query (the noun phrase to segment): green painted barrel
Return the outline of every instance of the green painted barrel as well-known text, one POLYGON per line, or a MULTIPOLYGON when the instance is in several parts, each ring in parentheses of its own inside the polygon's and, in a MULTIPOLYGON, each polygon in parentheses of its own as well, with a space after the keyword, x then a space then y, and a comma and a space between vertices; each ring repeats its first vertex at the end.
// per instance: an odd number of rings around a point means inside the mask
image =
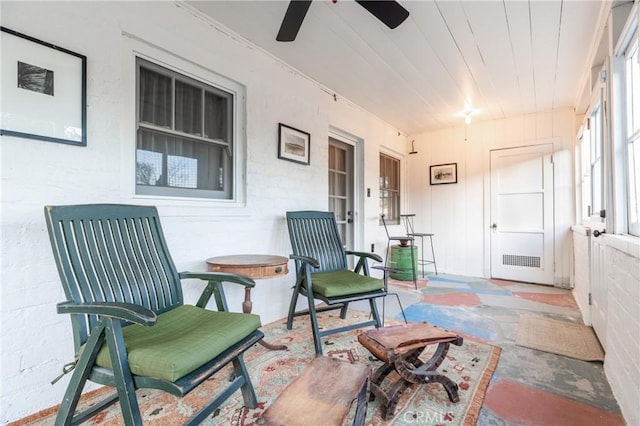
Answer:
POLYGON ((406 281, 413 280, 413 271, 415 270, 417 275, 418 254, 416 246, 405 246, 396 245, 392 246, 389 261, 389 267, 403 270, 403 272, 391 272, 390 276, 394 279, 406 281), (412 265, 412 250, 413 252, 413 268, 412 265))

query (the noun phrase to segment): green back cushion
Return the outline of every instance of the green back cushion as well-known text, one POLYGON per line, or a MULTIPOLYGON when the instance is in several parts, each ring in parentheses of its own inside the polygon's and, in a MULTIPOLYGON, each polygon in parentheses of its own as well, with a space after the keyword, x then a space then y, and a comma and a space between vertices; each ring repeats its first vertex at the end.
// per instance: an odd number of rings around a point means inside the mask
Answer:
MULTIPOLYGON (((123 328, 123 334, 128 355, 130 369, 133 374, 164 379, 172 382, 193 371, 213 359, 234 344, 239 342, 261 326, 259 315, 205 310, 191 305, 183 305, 159 315, 156 324, 150 327, 133 324, 123 328)), ((107 347, 104 345, 97 357, 97 365, 111 369, 111 362, 107 347)))
POLYGON ((382 289, 384 285, 382 280, 368 276, 361 275, 349 270, 334 271, 314 273, 311 274, 313 285, 313 291, 327 297, 335 297, 348 295, 365 293, 375 291, 382 289))

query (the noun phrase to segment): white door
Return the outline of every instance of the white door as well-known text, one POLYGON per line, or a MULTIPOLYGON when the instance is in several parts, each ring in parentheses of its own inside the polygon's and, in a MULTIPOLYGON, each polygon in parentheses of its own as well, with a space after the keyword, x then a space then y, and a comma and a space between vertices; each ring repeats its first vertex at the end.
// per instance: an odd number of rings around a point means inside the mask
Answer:
POLYGON ((354 146, 331 137, 329 139, 329 149, 328 180, 329 192, 328 196, 329 210, 334 212, 341 237, 346 250, 354 250, 354 222, 355 218, 354 207, 354 146))
POLYGON ((491 207, 491 276, 497 278, 544 284, 553 284, 554 273, 553 242, 553 177, 552 144, 492 150, 490 167, 491 177, 491 207))

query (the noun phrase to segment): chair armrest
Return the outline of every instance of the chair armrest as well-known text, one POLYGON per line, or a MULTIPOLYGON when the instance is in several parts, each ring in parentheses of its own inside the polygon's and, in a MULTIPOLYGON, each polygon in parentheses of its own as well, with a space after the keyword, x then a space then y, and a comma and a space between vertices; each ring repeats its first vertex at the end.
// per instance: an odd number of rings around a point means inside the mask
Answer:
POLYGON ((289 256, 290 259, 302 262, 308 264, 312 267, 315 268, 319 268, 320 266, 319 262, 315 259, 311 257, 306 256, 294 255, 293 254, 289 256))
POLYGON ((182 279, 191 279, 189 278, 199 279, 207 281, 229 282, 231 283, 243 285, 247 287, 253 288, 255 285, 255 281, 248 277, 237 274, 218 272, 182 272, 178 275, 182 279))
POLYGON ((200 279, 208 282, 195 306, 205 309, 212 295, 214 296, 218 311, 229 311, 222 283, 227 282, 243 285, 246 290, 255 287, 255 281, 250 278, 237 274, 218 272, 181 272, 179 275, 181 279, 200 279))
POLYGON ((135 304, 120 302, 105 302, 75 303, 70 301, 66 301, 57 304, 57 311, 60 315, 61 313, 76 314, 84 314, 104 316, 118 319, 146 326, 151 326, 155 324, 157 320, 157 316, 155 312, 145 307, 135 304))
POLYGON ((385 273, 387 272, 400 273, 405 272, 405 270, 386 266, 378 265, 376 265, 371 267, 372 269, 376 269, 384 271, 385 273))
POLYGON ((376 261, 381 262, 383 261, 382 257, 375 253, 367 252, 347 251, 346 250, 346 254, 350 255, 354 255, 362 258, 363 257, 369 258, 376 261))

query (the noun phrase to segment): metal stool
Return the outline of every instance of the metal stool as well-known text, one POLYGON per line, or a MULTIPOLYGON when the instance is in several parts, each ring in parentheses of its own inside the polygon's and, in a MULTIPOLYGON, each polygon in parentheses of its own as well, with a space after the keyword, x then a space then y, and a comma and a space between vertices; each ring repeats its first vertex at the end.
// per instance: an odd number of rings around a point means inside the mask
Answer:
MULTIPOLYGON (((389 266, 388 263, 391 244, 392 241, 397 241, 400 243, 400 247, 406 247, 410 248, 412 277, 415 289, 417 290, 417 278, 416 261, 414 257, 414 252, 413 248, 414 244, 414 237, 409 235, 403 236, 390 236, 384 217, 384 215, 381 215, 382 222, 386 233, 388 238, 388 242, 386 254, 385 259, 385 267, 389 266)), ((392 266, 391 269, 398 269, 392 266)))
POLYGON ((414 228, 413 219, 416 215, 414 214, 401 214, 400 216, 404 223, 406 231, 407 236, 415 238, 420 238, 421 242, 420 246, 421 248, 418 263, 421 267, 422 273, 423 279, 425 275, 424 266, 431 264, 433 264, 436 276, 438 274, 434 251, 432 238, 436 234, 430 233, 423 233, 415 232, 414 228), (425 259, 424 256, 424 238, 428 236, 432 254, 431 260, 425 259))

